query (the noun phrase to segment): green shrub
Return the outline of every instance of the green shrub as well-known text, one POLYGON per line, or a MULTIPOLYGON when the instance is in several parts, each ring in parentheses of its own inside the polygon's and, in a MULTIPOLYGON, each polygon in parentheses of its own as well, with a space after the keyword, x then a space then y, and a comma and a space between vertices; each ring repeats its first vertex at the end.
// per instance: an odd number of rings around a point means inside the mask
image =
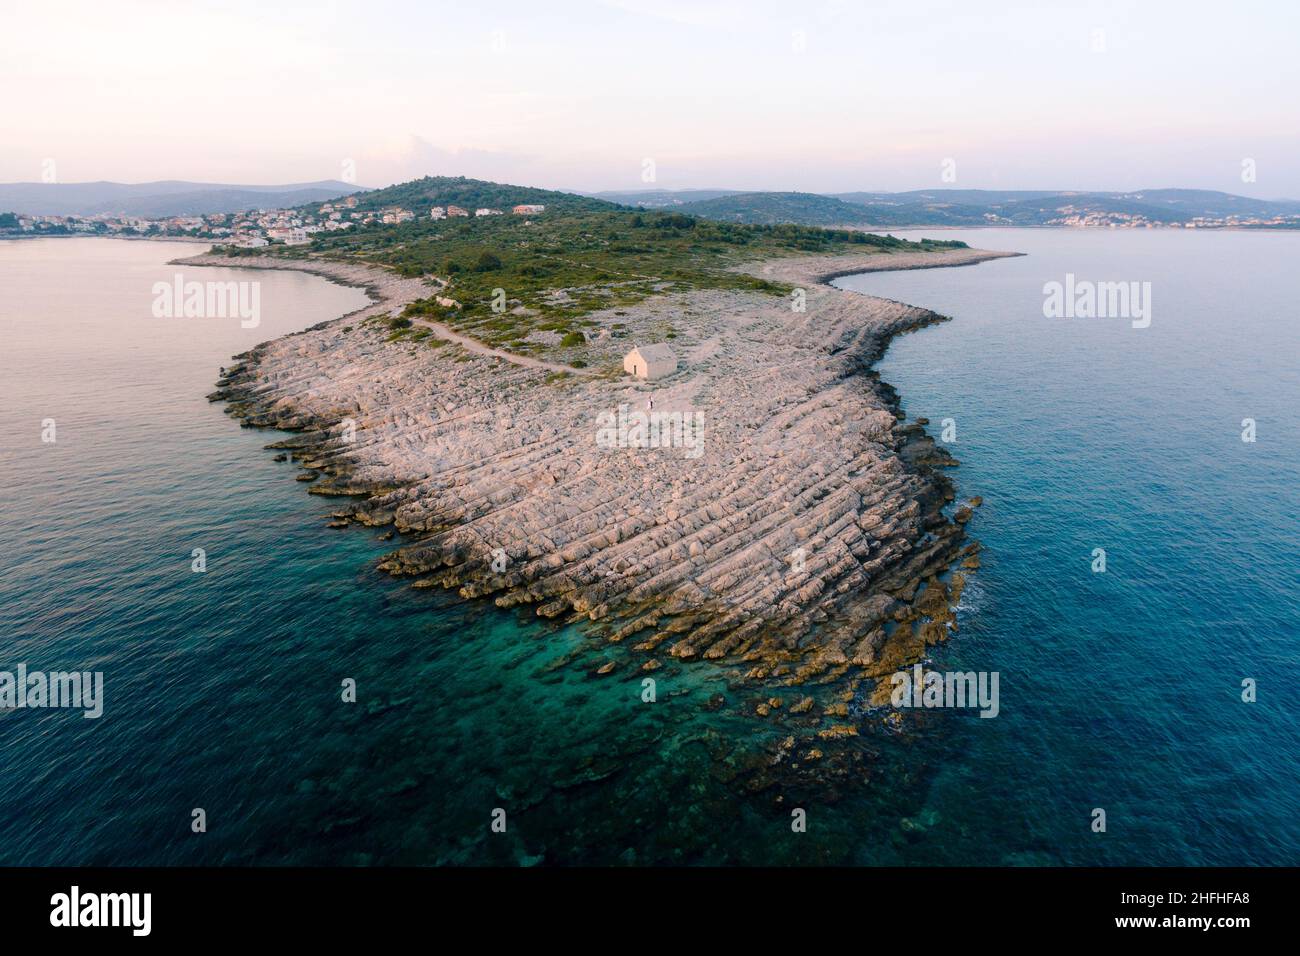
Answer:
POLYGON ((490 251, 484 250, 478 257, 475 263, 474 271, 479 273, 484 272, 499 270, 502 265, 501 259, 490 251))

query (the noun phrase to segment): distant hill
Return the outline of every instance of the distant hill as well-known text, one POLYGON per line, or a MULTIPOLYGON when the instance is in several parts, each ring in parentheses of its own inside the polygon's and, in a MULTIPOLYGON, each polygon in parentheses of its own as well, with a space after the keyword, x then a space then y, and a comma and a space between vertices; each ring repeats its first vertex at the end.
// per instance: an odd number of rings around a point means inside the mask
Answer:
POLYGON ((1040 226, 1069 224, 1150 223, 1156 225, 1186 224, 1198 220, 1225 225, 1232 217, 1244 224, 1262 224, 1281 218, 1289 225, 1300 223, 1300 202, 1289 200, 1261 200, 1208 190, 1159 189, 1117 192, 937 189, 895 193, 853 192, 830 195, 796 192, 660 190, 641 193, 602 193, 604 197, 628 201, 637 196, 649 197, 646 202, 710 219, 749 224, 795 223, 800 225, 893 228, 908 226, 1040 226))
POLYGON ((877 225, 990 225, 1035 226, 1056 224, 1072 216, 1137 217, 1156 224, 1188 223, 1196 219, 1220 220, 1235 216, 1241 219, 1265 219, 1300 216, 1300 202, 1285 200, 1260 200, 1210 190, 1158 189, 1123 192, 1052 191, 1011 191, 942 189, 892 193, 841 193, 836 197, 869 209, 868 218, 877 225))
POLYGON ((833 197, 801 192, 745 192, 685 203, 675 208, 679 211, 711 219, 757 225, 772 225, 786 223, 826 227, 837 226, 868 225, 869 214, 864 207, 833 197))
POLYGON ((377 190, 365 190, 338 180, 278 185, 238 185, 167 181, 133 184, 108 182, 0 184, 0 212, 24 215, 123 215, 150 218, 232 212, 261 208, 303 208, 356 193, 361 211, 396 205, 424 212, 432 205, 503 208, 522 203, 541 203, 553 212, 588 212, 628 206, 689 214, 716 221, 750 225, 793 225, 886 229, 910 226, 1009 226, 1173 224, 1244 225, 1300 227, 1300 201, 1255 199, 1211 190, 1154 189, 1125 192, 1038 190, 931 189, 902 192, 849 192, 833 194, 712 189, 610 191, 587 194, 490 183, 461 177, 429 177, 377 190))
POLYGON ((616 204, 589 196, 530 187, 502 184, 460 177, 439 177, 422 178, 409 182, 366 192, 358 196, 357 210, 375 210, 388 206, 400 206, 425 215, 433 205, 457 205, 470 211, 482 207, 506 210, 518 204, 545 204, 548 213, 601 211, 618 208, 616 204))
POLYGON ((722 189, 701 189, 661 190, 608 191, 581 194, 625 205, 652 208, 678 207, 690 202, 709 200, 736 194, 743 191, 722 189))
POLYGON ((150 218, 232 212, 258 208, 284 208, 322 201, 358 192, 361 187, 337 181, 274 185, 245 185, 209 184, 179 181, 160 181, 134 184, 107 182, 70 183, 22 183, 0 184, 0 211, 31 215, 124 215, 150 218))

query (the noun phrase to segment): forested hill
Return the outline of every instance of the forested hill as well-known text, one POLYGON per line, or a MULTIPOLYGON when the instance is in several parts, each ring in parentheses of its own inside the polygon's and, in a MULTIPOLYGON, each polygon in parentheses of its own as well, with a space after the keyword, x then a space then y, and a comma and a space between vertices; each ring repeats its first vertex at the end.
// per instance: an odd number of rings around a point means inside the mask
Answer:
POLYGON ((862 206, 833 197, 801 192, 757 192, 742 193, 685 203, 675 208, 679 211, 721 221, 771 225, 785 223, 833 227, 869 225, 869 212, 862 206))
POLYGON ((431 207, 454 205, 473 211, 478 208, 493 208, 508 212, 513 206, 521 204, 537 204, 546 206, 546 211, 553 216, 614 210, 620 208, 617 204, 586 196, 532 187, 497 183, 463 177, 424 177, 416 180, 358 194, 356 210, 370 212, 395 205, 423 215, 427 215, 431 207))

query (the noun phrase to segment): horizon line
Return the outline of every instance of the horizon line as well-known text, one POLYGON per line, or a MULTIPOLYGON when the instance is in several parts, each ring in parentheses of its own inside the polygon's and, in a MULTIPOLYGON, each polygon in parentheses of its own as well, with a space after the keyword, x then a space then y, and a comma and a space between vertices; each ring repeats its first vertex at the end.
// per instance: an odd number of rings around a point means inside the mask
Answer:
POLYGON ((160 179, 131 182, 105 179, 64 182, 18 181, 0 182, 0 187, 15 186, 79 186, 100 185, 143 186, 168 183, 227 188, 286 189, 328 185, 340 185, 356 191, 376 191, 420 180, 437 178, 470 180, 508 186, 520 186, 579 195, 598 196, 605 194, 631 195, 701 191, 715 191, 733 194, 791 193, 831 197, 847 193, 876 193, 882 195, 897 195, 927 192, 1015 192, 1061 194, 1133 194, 1172 190, 1211 193, 1272 202, 1300 202, 1291 196, 1254 197, 1219 189, 1177 186, 1156 186, 1133 189, 1102 189, 1054 188, 1046 189, 944 186, 889 190, 865 188, 830 191, 819 191, 795 188, 781 189, 762 189, 703 186, 652 187, 633 189, 587 189, 547 187, 485 179, 461 174, 425 174, 383 186, 366 186, 335 179, 310 180, 284 183, 238 183, 177 179, 160 179))

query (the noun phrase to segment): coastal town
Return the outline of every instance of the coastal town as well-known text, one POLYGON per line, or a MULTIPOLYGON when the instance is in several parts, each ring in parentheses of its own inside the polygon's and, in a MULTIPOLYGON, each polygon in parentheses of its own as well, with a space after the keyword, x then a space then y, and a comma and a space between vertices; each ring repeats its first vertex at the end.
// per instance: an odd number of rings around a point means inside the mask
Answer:
POLYGON ((308 207, 247 210, 242 212, 153 218, 107 214, 85 215, 22 215, 0 212, 0 237, 29 237, 78 235, 135 238, 167 238, 190 239, 243 248, 261 248, 270 245, 300 246, 310 244, 314 236, 365 227, 404 224, 420 218, 439 220, 509 215, 534 216, 545 212, 544 204, 519 204, 506 209, 481 207, 471 210, 454 205, 436 206, 419 212, 396 204, 376 209, 359 208, 358 195, 354 195, 308 207))
MULTIPOLYGON (((1057 210, 1061 215, 1047 220, 1044 225, 1049 227, 1153 229, 1158 228, 1210 229, 1233 228, 1294 228, 1300 224, 1300 218, 1292 216, 1250 217, 1232 215, 1221 217, 1195 216, 1182 221, 1158 221, 1141 214, 1088 209, 1065 206, 1057 210)), ((991 214, 987 217, 992 225, 1004 225, 1010 222, 998 222, 998 217, 991 214)))

